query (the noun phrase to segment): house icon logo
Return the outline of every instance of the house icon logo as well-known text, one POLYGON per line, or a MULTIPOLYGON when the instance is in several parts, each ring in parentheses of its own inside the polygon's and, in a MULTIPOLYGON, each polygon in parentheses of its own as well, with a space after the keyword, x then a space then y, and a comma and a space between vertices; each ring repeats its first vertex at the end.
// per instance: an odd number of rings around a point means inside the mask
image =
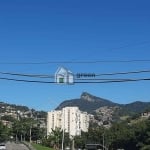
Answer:
POLYGON ((73 84, 74 82, 74 77, 73 73, 69 70, 63 67, 59 67, 55 73, 55 82, 58 84, 73 84))

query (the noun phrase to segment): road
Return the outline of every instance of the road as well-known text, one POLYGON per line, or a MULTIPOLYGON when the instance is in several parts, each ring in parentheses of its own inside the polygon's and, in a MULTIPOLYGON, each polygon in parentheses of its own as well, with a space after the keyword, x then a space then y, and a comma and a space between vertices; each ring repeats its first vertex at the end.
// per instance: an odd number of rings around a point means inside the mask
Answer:
POLYGON ((6 145, 6 150, 29 150, 24 144, 11 142, 7 142, 6 145))

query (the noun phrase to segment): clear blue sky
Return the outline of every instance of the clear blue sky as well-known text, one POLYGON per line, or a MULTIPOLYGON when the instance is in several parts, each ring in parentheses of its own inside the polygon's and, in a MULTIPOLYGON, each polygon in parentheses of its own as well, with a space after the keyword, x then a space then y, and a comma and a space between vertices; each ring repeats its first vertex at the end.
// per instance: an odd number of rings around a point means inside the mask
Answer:
MULTIPOLYGON (((117 62, 85 63, 57 63, 31 64, 36 63, 56 61, 107 61, 140 60, 150 60, 150 0, 128 0, 124 1, 116 0, 107 0, 103 1, 97 0, 93 1, 85 0, 67 1, 57 0, 53 1, 45 0, 0 0, 0 72, 6 72, 28 74, 54 74, 59 66, 64 66, 69 69, 74 73, 86 73, 93 72, 97 74, 103 73, 124 72, 150 69, 150 61, 125 63, 117 62)), ((77 84, 69 86, 65 85, 30 83, 0 80, 0 101, 21 105, 25 105, 31 108, 42 110, 50 110, 55 108, 63 101, 67 99, 78 98, 83 91, 86 91, 94 95, 108 99, 118 103, 129 103, 137 100, 146 101, 150 101, 150 96, 149 92, 150 86, 150 81, 98 84, 77 84)), ((144 73, 142 74, 137 74, 113 76, 113 78, 150 78, 150 73, 144 73)), ((0 77, 6 77, 18 79, 26 79, 35 80, 32 78, 28 78, 4 75, 0 74, 0 77)), ((102 77, 106 79, 111 77, 102 77)))

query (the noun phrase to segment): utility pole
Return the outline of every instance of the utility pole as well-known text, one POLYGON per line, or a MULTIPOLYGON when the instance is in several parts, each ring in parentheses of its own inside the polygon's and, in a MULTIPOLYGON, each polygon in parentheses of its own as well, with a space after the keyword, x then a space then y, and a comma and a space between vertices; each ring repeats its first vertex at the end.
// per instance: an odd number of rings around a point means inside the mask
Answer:
POLYGON ((105 143, 104 132, 103 135, 103 150, 105 150, 105 143))
POLYGON ((63 129, 62 142, 62 150, 63 150, 64 144, 64 129, 63 129))
POLYGON ((62 135, 63 133, 62 138, 62 150, 64 150, 64 142, 65 130, 65 111, 63 109, 63 117, 62 115, 63 121, 63 127, 62 128, 63 132, 62 135))
POLYGON ((17 133, 15 139, 16 137, 16 144, 18 140, 17 133))
POLYGON ((32 128, 30 124, 30 132, 29 130, 30 138, 30 144, 32 142, 31 135, 32 131, 31 128, 32 128))
POLYGON ((72 150, 74 150, 74 136, 72 139, 72 150))
POLYGON ((30 139, 30 143, 32 143, 32 120, 30 120, 30 126, 29 133, 30 139))

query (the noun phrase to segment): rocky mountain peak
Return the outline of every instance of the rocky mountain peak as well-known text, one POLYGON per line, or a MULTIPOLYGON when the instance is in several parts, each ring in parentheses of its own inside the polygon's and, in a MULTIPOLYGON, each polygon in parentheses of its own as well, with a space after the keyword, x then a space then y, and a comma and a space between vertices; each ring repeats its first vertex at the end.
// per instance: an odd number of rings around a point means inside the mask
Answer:
POLYGON ((87 101, 91 102, 95 102, 95 100, 94 96, 86 92, 84 92, 82 93, 80 98, 87 101))

